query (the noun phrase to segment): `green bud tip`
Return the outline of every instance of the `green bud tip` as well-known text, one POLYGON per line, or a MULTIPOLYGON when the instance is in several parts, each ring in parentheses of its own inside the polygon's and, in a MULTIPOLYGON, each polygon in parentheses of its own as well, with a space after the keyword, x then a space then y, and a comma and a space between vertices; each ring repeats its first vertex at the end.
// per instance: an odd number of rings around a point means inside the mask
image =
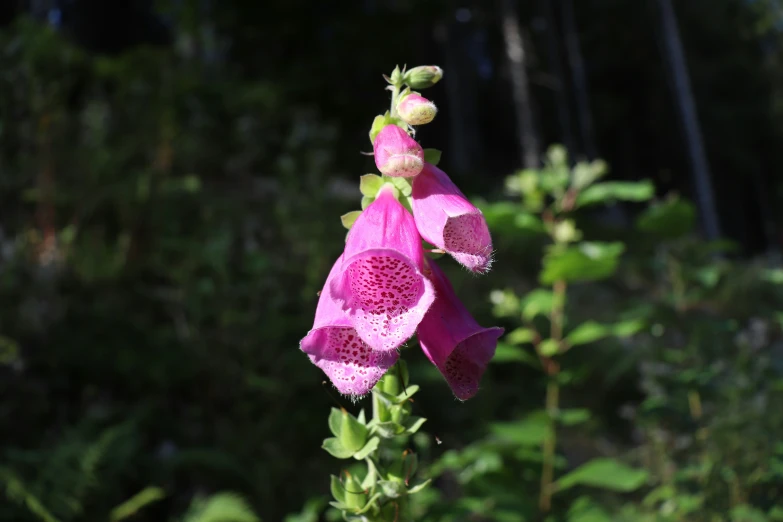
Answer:
POLYGON ((440 67, 432 65, 433 66, 419 66, 411 69, 404 75, 404 82, 413 89, 422 89, 431 87, 437 83, 443 76, 443 71, 440 67))

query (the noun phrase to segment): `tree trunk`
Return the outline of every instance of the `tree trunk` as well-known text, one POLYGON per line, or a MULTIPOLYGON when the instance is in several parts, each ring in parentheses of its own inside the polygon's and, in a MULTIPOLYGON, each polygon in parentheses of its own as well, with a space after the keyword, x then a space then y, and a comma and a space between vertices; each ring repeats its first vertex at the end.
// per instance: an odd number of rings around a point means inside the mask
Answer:
POLYGON ((526 66, 526 55, 517 12, 513 0, 501 0, 502 28, 510 70, 514 104, 520 142, 522 163, 525 168, 539 168, 539 140, 534 127, 530 92, 526 66))
POLYGON ((580 130, 584 151, 588 159, 595 159, 597 155, 597 150, 595 145, 593 119, 589 101, 589 90, 578 35, 572 0, 561 0, 565 39, 569 63, 574 87, 580 130))
POLYGON ((570 117, 566 77, 562 66, 559 37, 557 29, 557 20, 552 5, 552 0, 540 0, 540 6, 545 16, 550 68, 551 74, 557 79, 556 96, 556 102, 560 129, 561 139, 569 153, 573 154, 575 145, 572 133, 570 117))
POLYGON ((705 236, 711 241, 720 237, 720 227, 714 199, 709 167, 704 147, 691 86, 675 14, 670 0, 657 0, 660 12, 661 38, 667 63, 672 80, 672 85, 682 126, 684 130, 700 214, 705 236))

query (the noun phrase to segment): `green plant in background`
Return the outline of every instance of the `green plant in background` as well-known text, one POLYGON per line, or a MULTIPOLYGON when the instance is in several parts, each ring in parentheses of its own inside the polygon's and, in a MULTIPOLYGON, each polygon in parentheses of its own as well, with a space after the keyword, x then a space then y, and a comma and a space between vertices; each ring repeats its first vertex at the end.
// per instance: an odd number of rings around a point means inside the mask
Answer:
POLYGON ((560 389, 573 378, 571 373, 562 371, 560 357, 570 350, 609 337, 628 337, 638 332, 645 324, 636 318, 606 324, 592 320, 576 324, 569 322, 566 312, 569 285, 606 279, 615 273, 625 246, 622 242, 586 241, 573 216, 574 212, 589 206, 620 200, 641 202, 650 199, 654 194, 651 182, 601 182, 607 168, 602 161, 580 162, 570 169, 566 152, 562 147, 554 146, 548 151, 546 167, 538 171, 525 170, 509 178, 506 185, 510 193, 521 195, 521 214, 546 234, 552 243, 546 248, 538 280, 542 286, 521 297, 510 291, 497 291, 491 296, 499 316, 518 316, 523 323, 506 336, 501 356, 507 359, 520 359, 530 356, 523 346, 530 345, 547 379, 544 410, 532 413, 524 420, 493 426, 496 434, 513 438, 535 426, 542 443, 540 483, 538 506, 542 514, 551 511, 554 495, 578 485, 586 485, 618 491, 633 491, 645 483, 646 472, 629 467, 620 461, 606 458, 591 460, 559 477, 555 474, 558 427, 578 425, 590 419, 589 411, 581 409, 562 409, 560 405, 560 389))

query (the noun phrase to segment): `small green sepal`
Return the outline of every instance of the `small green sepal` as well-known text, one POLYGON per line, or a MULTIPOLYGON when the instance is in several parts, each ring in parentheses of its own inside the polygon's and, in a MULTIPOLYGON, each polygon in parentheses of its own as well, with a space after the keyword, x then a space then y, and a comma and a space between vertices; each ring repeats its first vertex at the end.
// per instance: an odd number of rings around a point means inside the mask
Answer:
POLYGON ((343 409, 341 412, 341 422, 339 440, 342 446, 353 454, 363 448, 367 442, 368 430, 366 426, 362 424, 352 415, 343 409))
POLYGON ((432 148, 425 148, 424 151, 424 161, 437 167, 441 159, 442 153, 440 150, 432 148))
POLYGON ((375 174, 367 174, 360 177, 360 193, 364 196, 375 198, 377 194, 384 182, 382 177, 375 174))
POLYGON ((361 213, 361 211, 351 211, 341 216, 341 222, 344 228, 350 230, 354 223, 361 213))

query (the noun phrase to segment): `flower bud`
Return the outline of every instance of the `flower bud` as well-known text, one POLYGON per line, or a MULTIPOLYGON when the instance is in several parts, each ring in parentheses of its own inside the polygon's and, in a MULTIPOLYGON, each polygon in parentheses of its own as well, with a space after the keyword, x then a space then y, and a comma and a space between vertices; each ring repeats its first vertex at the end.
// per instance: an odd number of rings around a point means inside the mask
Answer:
POLYGON ((345 494, 345 504, 350 508, 358 510, 364 507, 367 501, 367 495, 365 494, 360 481, 354 476, 345 471, 346 478, 344 482, 345 494))
POLYGON ((340 443, 348 450, 355 452, 364 447, 367 440, 368 433, 368 429, 353 416, 343 409, 342 412, 341 425, 339 437, 340 443))
POLYGON ((413 89, 422 89, 431 87, 441 79, 443 75, 443 70, 437 66, 419 66, 411 69, 405 74, 404 79, 405 83, 413 89))
POLYGON ((422 147, 402 129, 396 125, 391 124, 383 128, 377 136, 374 143, 374 156, 376 165, 380 172, 391 177, 412 177, 418 175, 424 164, 424 153, 422 147))
POLYGON ((436 104, 416 93, 411 93, 400 100, 397 106, 397 113, 401 119, 410 125, 420 125, 430 123, 434 118, 437 112, 436 104))

